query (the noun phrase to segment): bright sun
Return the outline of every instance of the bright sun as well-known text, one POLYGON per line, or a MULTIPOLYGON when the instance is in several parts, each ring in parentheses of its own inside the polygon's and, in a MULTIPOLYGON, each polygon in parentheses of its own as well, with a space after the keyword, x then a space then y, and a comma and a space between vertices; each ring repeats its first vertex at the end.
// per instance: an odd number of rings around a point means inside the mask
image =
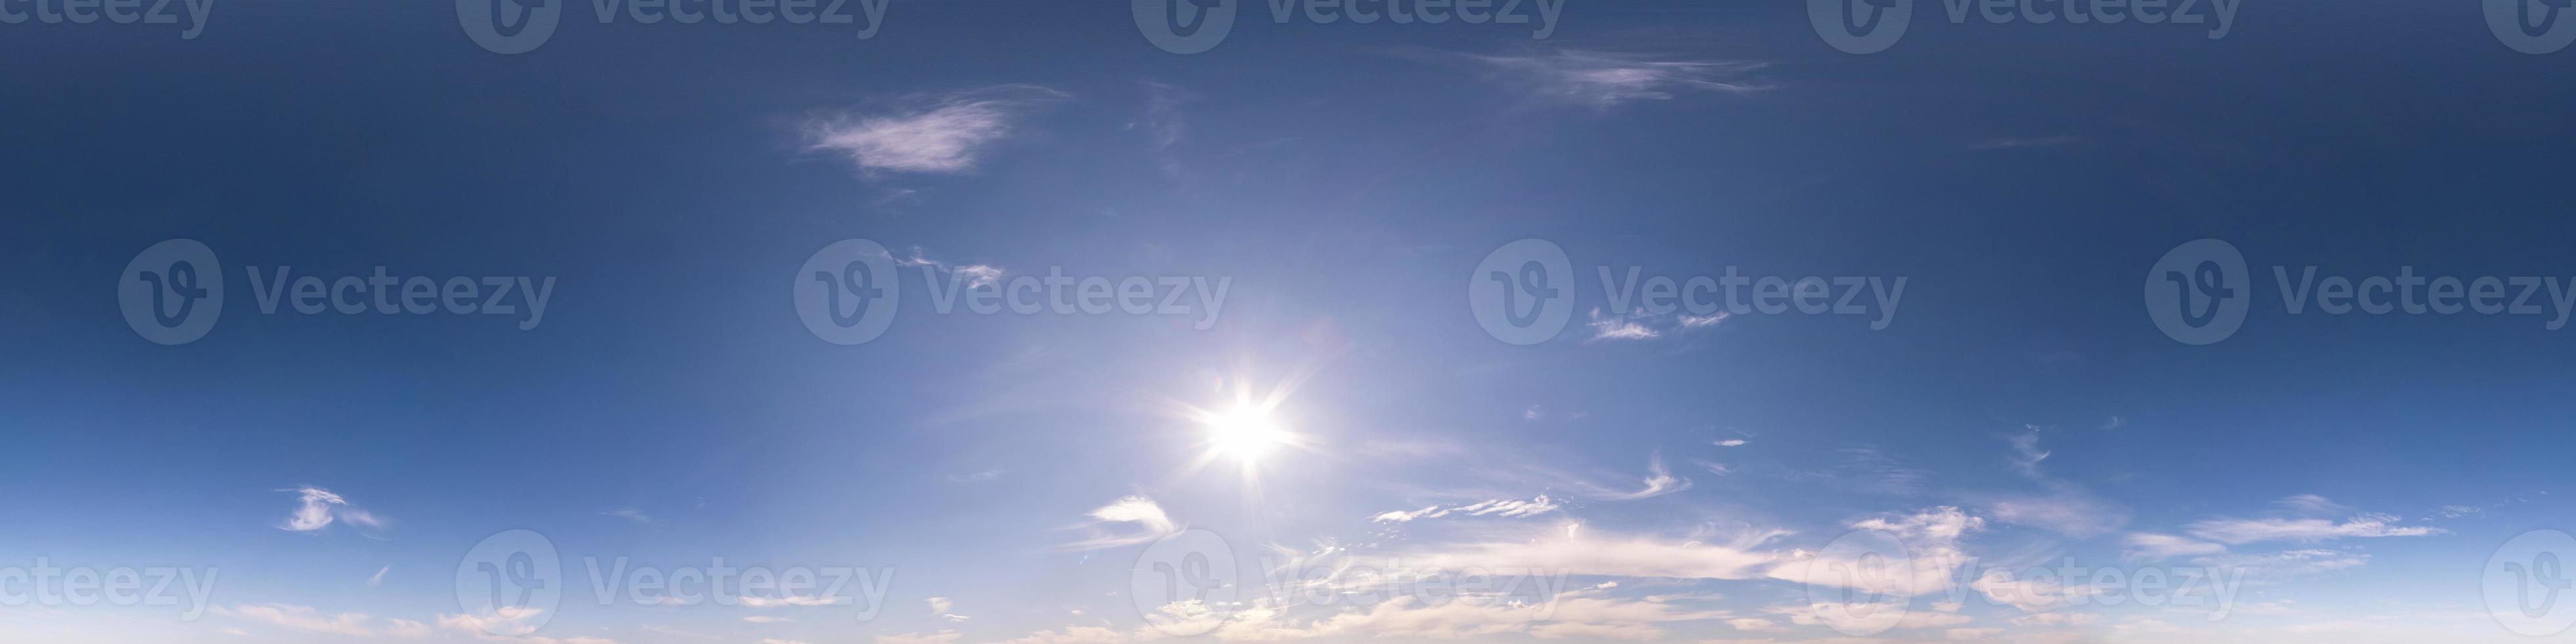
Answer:
POLYGON ((1289 440, 1288 434, 1279 428, 1266 410, 1246 405, 1206 419, 1210 445, 1214 453, 1229 456, 1248 463, 1256 460, 1266 453, 1289 440))

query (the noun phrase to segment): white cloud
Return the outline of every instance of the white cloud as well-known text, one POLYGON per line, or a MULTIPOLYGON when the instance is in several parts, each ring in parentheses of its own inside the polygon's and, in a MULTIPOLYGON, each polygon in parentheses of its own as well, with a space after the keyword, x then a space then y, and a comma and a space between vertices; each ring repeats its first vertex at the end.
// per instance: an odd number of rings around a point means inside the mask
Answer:
POLYGON ((963 636, 958 632, 947 630, 943 630, 935 633, 927 634, 909 633, 905 634, 877 636, 874 640, 875 644, 952 644, 963 636))
POLYGON ((2006 523, 2039 527, 2070 536, 2081 538, 2110 533, 2126 525, 2130 518, 2129 511, 2123 506, 2098 498, 2067 483, 2051 479, 2042 482, 2048 491, 2040 494, 2024 495, 2003 495, 1987 498, 1983 505, 1985 512, 1995 519, 2006 523))
POLYGON ((378 587, 386 575, 390 570, 390 565, 383 567, 377 572, 369 577, 366 581, 366 585, 370 587, 378 587))
POLYGON ((1412 511, 1389 511, 1373 516, 1371 521, 1381 523, 1403 523, 1419 519, 1436 518, 1457 514, 1473 516, 1524 517, 1552 512, 1562 508, 1545 495, 1541 495, 1529 500, 1509 499, 1496 499, 1470 504, 1444 506, 1435 505, 1412 511))
POLYGON ((431 628, 426 624, 415 621, 389 618, 382 632, 389 636, 405 638, 425 638, 431 634, 431 628))
POLYGON ((2039 428, 2032 426, 2027 433, 2013 436, 2008 439, 2014 450, 2012 462, 2015 471, 2027 476, 2036 478, 2042 476, 2038 467, 2039 463, 2049 457, 2051 453, 2038 449, 2039 428))
POLYGON ((1661 333, 1640 323, 1633 318, 1623 317, 1605 317, 1601 309, 1595 308, 1590 311, 1590 320, 1587 324, 1594 332, 1589 340, 1642 340, 1660 337, 1661 333))
POLYGON ((1545 537, 1523 541, 1500 541, 1456 545, 1407 557, 1421 562, 1422 567, 1455 570, 1476 567, 1492 570, 1544 570, 1557 574, 1704 579, 1744 579, 1760 576, 1756 569, 1777 559, 1774 554, 1747 550, 1777 533, 1766 533, 1722 545, 1690 541, 1675 542, 1642 536, 1585 536, 1582 530, 1568 529, 1562 537, 1545 537))
POLYGON ((1951 506, 1939 506, 1904 515, 1875 517, 1852 522, 1847 526, 1854 530, 1883 532, 1894 537, 1908 556, 1894 559, 1899 568, 1887 568, 1885 553, 1875 551, 1871 546, 1890 545, 1863 541, 1853 542, 1864 547, 1852 549, 1828 547, 1824 552, 1796 551, 1766 571, 1764 576, 1797 582, 1855 589, 1875 593, 1909 596, 1926 594, 1943 590, 1954 572, 1971 560, 1958 544, 1968 535, 1984 529, 1985 520, 1951 506), (1880 570, 1878 574, 1853 575, 1847 571, 1880 570))
POLYGON ((1733 629, 1744 631, 1772 631, 1783 630, 1782 626, 1771 620, 1760 618, 1738 618, 1725 621, 1733 629))
POLYGON ((1633 492, 1622 492, 1607 494, 1605 498, 1620 500, 1632 500, 1648 498, 1688 490, 1692 484, 1689 479, 1676 477, 1671 474, 1659 455, 1650 456, 1649 475, 1643 482, 1643 488, 1633 492))
POLYGON ((806 134, 811 148, 846 154, 865 172, 957 173, 974 169, 984 148, 1014 133, 1016 122, 1042 106, 1066 97, 1064 93, 1036 85, 1004 85, 941 95, 914 97, 907 105, 884 114, 862 116, 838 113, 809 121, 806 134))
MULTIPOLYGON (((919 246, 912 246, 908 257, 892 257, 898 265, 927 267, 942 273, 948 273, 968 288, 981 288, 996 285, 1007 272, 1003 269, 995 266, 980 264, 951 264, 932 257, 925 249, 919 246)), ((999 470, 991 470, 991 475, 999 475, 999 470)))
POLYGON ((2454 505, 2445 505, 2435 512, 2434 516, 2445 519, 2453 519, 2482 514, 2485 508, 2472 506, 2454 505))
POLYGON ((530 622, 543 611, 532 608, 506 609, 485 615, 455 614, 439 614, 436 620, 439 627, 489 641, 515 642, 519 644, 617 644, 614 640, 589 637, 576 637, 558 638, 530 635, 537 627, 530 622))
POLYGON ((835 605, 842 601, 842 597, 816 596, 784 595, 779 597, 744 596, 737 598, 743 606, 754 608, 790 607, 801 607, 835 605))
POLYGON ((1726 79, 1766 66, 1759 62, 1658 59, 1641 55, 1579 50, 1560 50, 1519 55, 1468 56, 1491 70, 1497 79, 1523 87, 1536 95, 1556 101, 1602 109, 1637 100, 1668 100, 1683 92, 1749 93, 1765 89, 1758 85, 1726 79))
POLYGON ((2134 560, 2153 561, 2179 556, 2192 556, 2225 553, 2225 547, 2218 544, 2203 542, 2180 536, 2155 533, 2133 533, 2124 538, 2124 555, 2134 560))
POLYGON ((2270 553, 2212 555, 2194 559, 2193 564, 2215 568, 2240 569, 2250 573, 2296 575, 2313 574, 2365 565, 2370 556, 2323 549, 2301 549, 2270 553))
POLYGON ((1076 550, 1103 548, 1150 542, 1177 532, 1179 528, 1156 502, 1147 497, 1131 495, 1091 511, 1086 515, 1095 520, 1095 527, 1101 524, 1134 524, 1123 533, 1097 530, 1091 539, 1060 546, 1061 549, 1076 550))
POLYGON ((324 613, 311 607, 285 604, 263 604, 259 605, 212 606, 214 614, 266 623, 296 631, 365 637, 374 636, 376 631, 366 625, 372 618, 363 613, 324 613))
POLYGON ((636 508, 623 508, 614 510, 600 512, 601 515, 623 518, 635 523, 652 523, 652 518, 636 508))
POLYGON ((339 519, 366 528, 384 528, 388 522, 377 516, 353 506, 341 496, 328 490, 316 487, 307 486, 290 490, 279 490, 299 494, 299 505, 280 528, 290 531, 316 533, 339 519))
POLYGON ((952 602, 946 598, 936 596, 927 598, 927 602, 930 608, 930 613, 935 615, 948 612, 952 606, 952 602))
POLYGON ((783 623, 797 621, 791 618, 760 615, 742 617, 742 621, 754 623, 783 623))
POLYGON ((2295 514, 2306 516, 2330 516, 2349 512, 2350 508, 2333 502, 2325 497, 2314 494, 2301 494, 2288 497, 2276 502, 2277 505, 2295 514))
POLYGON ((2391 525, 2399 519, 2393 515, 2365 513, 2351 517, 2341 522, 2325 519, 2213 519, 2196 522, 2186 526, 2186 532, 2197 537, 2226 544, 2240 544, 2265 541, 2316 542, 2348 537, 2381 537, 2422 536, 2443 533, 2441 529, 2419 526, 2403 526, 2391 525))
POLYGON ((1745 445, 1749 442, 1743 439, 1728 439, 1715 442, 1715 445, 1726 447, 1737 447, 1745 445))
POLYGON ((2068 586, 2055 577, 2015 577, 2012 572, 1998 569, 1985 571, 1971 586, 1993 602, 2008 604, 2029 612, 2043 612, 2070 604, 2077 600, 2095 594, 2092 586, 2068 586))

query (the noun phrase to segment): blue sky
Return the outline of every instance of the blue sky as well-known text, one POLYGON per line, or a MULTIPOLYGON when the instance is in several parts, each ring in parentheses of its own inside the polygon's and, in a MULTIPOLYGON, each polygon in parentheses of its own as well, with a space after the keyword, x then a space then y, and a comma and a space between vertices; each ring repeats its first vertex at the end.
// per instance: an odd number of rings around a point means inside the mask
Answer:
POLYGON ((0 641, 1064 643, 1146 641, 2542 641, 2513 627, 2576 618, 2568 607, 2515 622, 2492 580, 2542 551, 2576 555, 2567 478, 2570 331, 2553 328, 2576 294, 2564 189, 2575 52, 2523 53, 2466 3, 2233 3, 2228 25, 1951 22, 1944 2, 1917 3, 1903 37, 1874 54, 1837 50, 1799 3, 1521 2, 1528 24, 1274 21, 1270 3, 1235 2, 1230 31, 1196 54, 1159 49, 1127 3, 850 2, 850 24, 645 24, 566 1, 550 35, 518 54, 481 46, 451 4, 226 2, 174 23, 0 24, 14 80, 0 88, 11 223, 0 236, 0 314, 16 331, 0 365, 0 492, 0 641), (2317 308, 2304 268, 2323 276, 2533 277, 2529 312, 2333 314, 2317 308), (1820 277, 1861 311, 1622 310, 1629 270, 1643 278, 1820 277), (2161 271, 2197 267, 2203 238, 2234 251, 2241 328, 2192 345, 2153 318, 2161 271), (1563 253, 1561 332, 1508 343, 1466 292, 1488 283, 1526 296, 1520 239, 1563 253), (166 240, 194 240, 224 292, 198 336, 157 342, 131 292, 173 280, 166 240), (45 567, 173 578, 172 603, 46 600, 33 584, 45 567), (881 330, 836 331, 818 305, 857 263, 894 282, 881 330), (817 585, 680 589, 694 599, 630 590, 721 567, 809 575, 817 585), (1080 298, 1049 279, 1145 283, 1151 303, 1086 312, 1014 297, 1080 298), (950 289, 992 292, 997 311, 942 303, 950 289), (2203 579, 2146 601, 2148 575, 2203 579), (296 307, 296 277, 317 278, 309 314, 296 307))

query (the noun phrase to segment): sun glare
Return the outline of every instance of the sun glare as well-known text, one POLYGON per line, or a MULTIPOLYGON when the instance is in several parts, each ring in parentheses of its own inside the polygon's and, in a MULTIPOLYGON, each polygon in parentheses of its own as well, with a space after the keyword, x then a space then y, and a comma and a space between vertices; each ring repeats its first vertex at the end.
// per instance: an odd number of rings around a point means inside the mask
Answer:
POLYGON ((1213 452, 1247 462, 1254 461, 1288 440, 1287 434, 1280 429, 1265 410, 1246 405, 1207 419, 1209 441, 1213 452))

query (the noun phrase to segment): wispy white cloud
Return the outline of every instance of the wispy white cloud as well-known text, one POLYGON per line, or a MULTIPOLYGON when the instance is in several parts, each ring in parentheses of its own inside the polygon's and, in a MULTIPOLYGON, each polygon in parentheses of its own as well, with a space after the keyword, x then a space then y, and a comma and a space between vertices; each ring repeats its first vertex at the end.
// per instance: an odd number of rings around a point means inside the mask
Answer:
POLYGON ((1555 511, 1562 508, 1545 495, 1540 495, 1531 500, 1509 499, 1496 499, 1470 504, 1440 505, 1427 506, 1418 510, 1385 512, 1373 516, 1371 521, 1379 523, 1402 523, 1420 519, 1440 518, 1454 514, 1470 516, 1527 517, 1555 511))
POLYGON ((1602 310, 1596 307, 1589 312, 1590 321, 1586 325, 1593 331, 1589 340, 1643 340, 1661 337, 1662 333, 1643 324, 1633 317, 1605 316, 1602 310))
POLYGON ((2155 561, 2180 556, 2193 556, 2226 553, 2226 548, 2220 544, 2205 542, 2174 535, 2155 533, 2133 533, 2123 538, 2124 556, 2140 561, 2155 561))
POLYGON ((1725 464, 1704 460, 1695 460, 1693 462, 1712 474, 1722 476, 1729 475, 1734 472, 1733 468, 1725 464))
POLYGON ((369 529, 382 529, 390 523, 379 516, 353 506, 342 496, 322 488, 308 486, 280 491, 295 493, 299 495, 299 505, 279 528, 286 530, 311 533, 318 532, 338 520, 369 529))
POLYGON ((1154 500, 1140 495, 1130 495, 1091 511, 1086 515, 1093 519, 1094 537, 1058 547, 1067 550, 1078 550, 1113 547, 1150 542, 1177 532, 1179 527, 1154 500), (1122 531, 1100 530, 1102 525, 1130 525, 1122 531))
POLYGON ((1512 55, 1471 55, 1467 57, 1486 67, 1495 78, 1550 100, 1601 109, 1639 100, 1667 100, 1684 93, 1749 94, 1766 87, 1736 78, 1767 65, 1761 62, 1697 60, 1612 52, 1563 49, 1512 55))
POLYGON ((2258 519, 2214 519, 2195 522, 2186 527, 2186 532, 2200 538, 2230 545, 2267 541, 2316 542, 2348 537, 2357 538, 2423 536, 2445 533, 2441 529, 2422 526, 2406 526, 2394 525, 2400 519, 2394 515, 2365 513, 2342 520, 2266 518, 2258 519))
POLYGON ((1945 589, 1955 570, 1971 561, 1960 544, 1967 536, 1984 529, 1985 520, 1952 506, 1940 506, 1905 514, 1871 517, 1847 523, 1852 530, 1881 532, 1894 537, 1910 556, 1901 558, 1902 569, 1887 569, 1884 554, 1861 548, 1794 552, 1769 568, 1764 576, 1778 579, 1904 596, 1928 594, 1945 589), (1849 575, 1848 570, 1878 570, 1877 574, 1849 575))
POLYGON ((1631 492, 1621 492, 1605 494, 1604 498, 1616 500, 1633 500, 1660 496, 1689 489, 1692 484, 1690 480, 1672 475, 1659 454, 1650 456, 1648 477, 1643 481, 1644 488, 1631 492))
POLYGON ((490 641, 513 642, 520 644, 618 644, 615 640, 592 637, 572 637, 560 638, 532 635, 537 627, 535 619, 544 613, 541 609, 520 608, 503 610, 481 615, 465 614, 439 614, 436 621, 440 628, 465 634, 478 639, 490 641))
POLYGON ((791 595, 773 597, 745 596, 736 598, 743 606, 754 608, 823 606, 839 604, 845 598, 814 595, 791 595))
POLYGON ((963 636, 955 631, 943 630, 934 633, 926 634, 911 633, 892 635, 882 635, 874 638, 874 644, 953 644, 963 636))
POLYGON ((1405 557, 1409 561, 1419 561, 1424 569, 1546 570, 1552 573, 1630 577, 1665 577, 1691 579, 1747 579, 1761 576, 1761 568, 1777 560, 1776 554, 1752 550, 1778 534, 1774 532, 1754 532, 1722 545, 1693 540, 1669 540, 1646 536, 1620 535, 1590 535, 1578 527, 1570 527, 1557 534, 1522 540, 1500 540, 1457 544, 1422 550, 1405 557))
POLYGON ((390 570, 390 565, 383 567, 378 571, 369 577, 365 582, 368 587, 378 587, 390 570))
POLYGON ((2330 516, 2349 512, 2351 508, 2334 502, 2320 495, 2314 494, 2300 494, 2287 497, 2275 502, 2276 505, 2291 513, 2304 516, 2330 516))
POLYGON ((2016 472, 2028 477, 2042 477, 2039 463, 2049 457, 2051 452, 2041 450, 2038 446, 2041 429, 2035 426, 2028 426, 2027 432, 2015 435, 2008 438, 2014 452, 2011 459, 2012 466, 2016 472))
POLYGON ((950 274, 967 288, 983 288, 997 283, 1007 272, 998 266, 979 264, 953 264, 936 259, 925 249, 919 246, 912 246, 906 256, 890 256, 899 266, 925 267, 939 272, 950 274))
POLYGON ((653 519, 638 509, 634 508, 623 508, 600 512, 601 515, 616 517, 625 519, 635 523, 651 523, 653 519))
POLYGON ((2041 427, 2026 426, 2027 432, 2006 437, 2012 449, 2009 459, 2011 470, 2037 483, 2042 491, 1975 495, 1986 514, 2001 522, 2039 527, 2072 537, 2085 538, 2114 532, 2125 526, 2131 517, 2128 507, 2094 495, 2076 483, 2048 476, 2039 465, 2052 454, 2040 448, 2041 427))
POLYGON ((936 95, 915 96, 890 112, 871 115, 839 113, 820 116, 806 123, 806 135, 811 149, 846 154, 863 172, 957 173, 974 169, 986 147, 1013 134, 1022 118, 1042 107, 1068 96, 1061 92, 1037 85, 1011 84, 936 95))
POLYGON ((2350 553, 2333 550, 2310 548, 2270 553, 2216 554, 2196 558, 2191 562, 2196 565, 2224 569, 2240 570, 2250 574, 2306 575, 2366 565, 2369 558, 2366 554, 2350 553))
POLYGON ((255 605, 213 606, 210 611, 217 615, 261 622, 296 631, 364 637, 376 636, 376 630, 368 625, 374 618, 364 613, 325 613, 311 607, 286 604, 259 604, 255 605))

